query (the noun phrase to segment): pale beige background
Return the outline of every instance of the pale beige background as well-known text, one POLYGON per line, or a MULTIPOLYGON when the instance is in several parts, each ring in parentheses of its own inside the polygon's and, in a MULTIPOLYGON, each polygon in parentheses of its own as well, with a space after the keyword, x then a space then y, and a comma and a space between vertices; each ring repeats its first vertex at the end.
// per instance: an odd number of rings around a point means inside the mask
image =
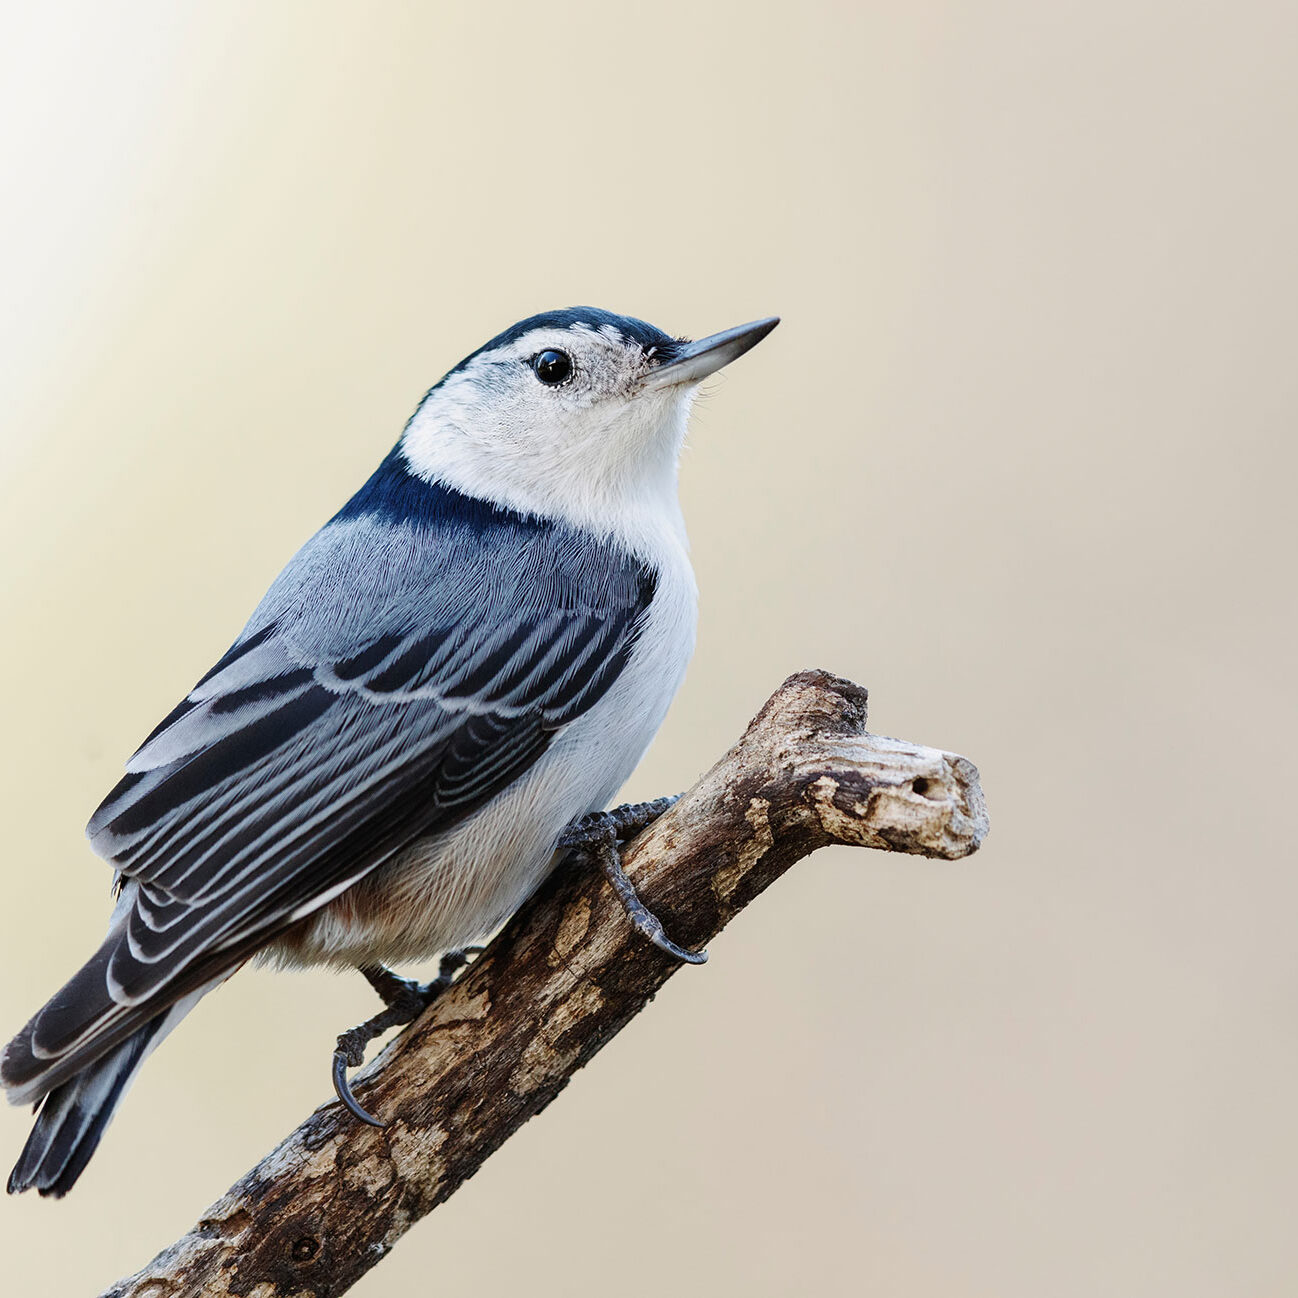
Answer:
MULTIPOLYGON (((845 850, 805 862, 766 896, 471 1183, 355 1290, 361 1295, 895 1295, 899 1297, 1284 1296, 1298 1292, 1298 880, 1293 853, 1294 723, 1293 481, 1296 459, 1298 9, 1288 3, 589 3, 167 3, 7 7, 0 58, 3 657, 3 1030, 14 1030, 99 939, 109 874, 83 844, 80 827, 134 745, 226 645, 277 568, 378 462, 426 385, 495 330, 536 309, 590 301, 694 335, 778 311, 784 326, 716 385, 698 412, 682 485, 703 595, 699 650, 687 685, 631 791, 654 795, 691 782, 788 671, 823 664, 870 686, 874 728, 969 754, 982 768, 995 828, 982 854, 956 866, 845 850)), ((245 973, 203 1006, 151 1062, 73 1197, 0 1202, 6 1293, 88 1294, 150 1257, 326 1093, 331 1038, 372 1007, 360 978, 245 973)), ((26 1136, 26 1115, 4 1113, 5 1166, 26 1136)))

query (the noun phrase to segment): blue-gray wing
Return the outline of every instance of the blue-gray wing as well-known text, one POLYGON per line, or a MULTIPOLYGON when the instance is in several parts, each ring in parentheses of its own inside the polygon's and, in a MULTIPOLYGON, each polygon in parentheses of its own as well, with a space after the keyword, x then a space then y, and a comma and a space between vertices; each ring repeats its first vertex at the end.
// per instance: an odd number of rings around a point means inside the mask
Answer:
MULTIPOLYGON (((498 511, 474 526, 437 520, 398 525, 366 515, 337 520, 318 535, 282 574, 235 645, 145 742, 88 826, 92 845, 138 887, 131 910, 98 954, 32 1023, 31 1064, 106 1049, 149 1014, 228 969, 412 840, 462 819, 531 766, 560 727, 596 702, 624 667, 654 590, 653 573, 628 555, 572 530, 498 511)), ((22 1070, 12 1048, 4 1066, 10 1086, 22 1070)))

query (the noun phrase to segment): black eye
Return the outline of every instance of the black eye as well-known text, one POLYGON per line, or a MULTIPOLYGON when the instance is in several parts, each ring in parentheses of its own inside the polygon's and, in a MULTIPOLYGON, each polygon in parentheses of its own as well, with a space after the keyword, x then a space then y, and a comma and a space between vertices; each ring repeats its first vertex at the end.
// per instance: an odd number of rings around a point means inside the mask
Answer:
POLYGON ((536 355, 531 362, 533 370, 540 381, 551 386, 558 386, 571 376, 573 368, 571 359, 567 354, 559 350, 547 349, 536 355))

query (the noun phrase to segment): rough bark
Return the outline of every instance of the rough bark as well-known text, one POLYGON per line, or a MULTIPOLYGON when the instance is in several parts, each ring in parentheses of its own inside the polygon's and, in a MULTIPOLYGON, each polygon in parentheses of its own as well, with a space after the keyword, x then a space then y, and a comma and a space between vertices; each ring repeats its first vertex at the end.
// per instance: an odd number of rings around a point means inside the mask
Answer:
MULTIPOLYGON (((137 1273, 108 1290, 105 1298, 176 1298, 180 1295, 334 1298, 377 1263, 412 1224, 450 1196, 506 1138, 553 1100, 574 1073, 638 1012, 680 965, 632 931, 608 883, 591 868, 560 869, 521 910, 465 975, 364 1071, 355 1082, 359 1100, 390 1124, 381 1130, 358 1123, 334 1101, 319 1109, 205 1213, 194 1229, 137 1273)), ((672 809, 637 839, 624 856, 628 873, 671 937, 697 947, 706 943, 791 864, 825 844, 841 843, 955 860, 976 850, 989 828, 975 766, 963 757, 865 733, 866 692, 850 682, 813 670, 792 676, 766 704, 738 743, 672 809)))

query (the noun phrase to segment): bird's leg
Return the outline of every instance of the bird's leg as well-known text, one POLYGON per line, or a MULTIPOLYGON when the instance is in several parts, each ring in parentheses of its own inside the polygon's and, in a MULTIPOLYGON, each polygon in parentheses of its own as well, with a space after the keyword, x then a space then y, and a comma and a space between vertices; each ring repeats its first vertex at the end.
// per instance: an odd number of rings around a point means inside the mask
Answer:
POLYGON ((481 952, 481 946, 446 953, 441 960, 437 977, 424 984, 400 977, 382 966, 362 967, 360 971, 386 1004, 386 1009, 338 1037, 332 1072, 334 1088, 339 1099, 352 1114, 364 1122, 380 1127, 386 1125, 367 1112, 352 1095, 346 1073, 347 1068, 363 1065, 365 1046, 389 1028, 411 1023, 454 981, 456 973, 468 963, 470 955, 481 952))
POLYGON ((707 950, 694 952, 680 946, 666 936, 660 921, 642 902, 622 867, 620 846, 632 838, 678 801, 679 794, 637 804, 625 804, 609 811, 590 813, 575 820, 562 832, 558 845, 599 864, 622 903, 633 927, 662 950, 689 964, 701 964, 707 960, 707 950))

